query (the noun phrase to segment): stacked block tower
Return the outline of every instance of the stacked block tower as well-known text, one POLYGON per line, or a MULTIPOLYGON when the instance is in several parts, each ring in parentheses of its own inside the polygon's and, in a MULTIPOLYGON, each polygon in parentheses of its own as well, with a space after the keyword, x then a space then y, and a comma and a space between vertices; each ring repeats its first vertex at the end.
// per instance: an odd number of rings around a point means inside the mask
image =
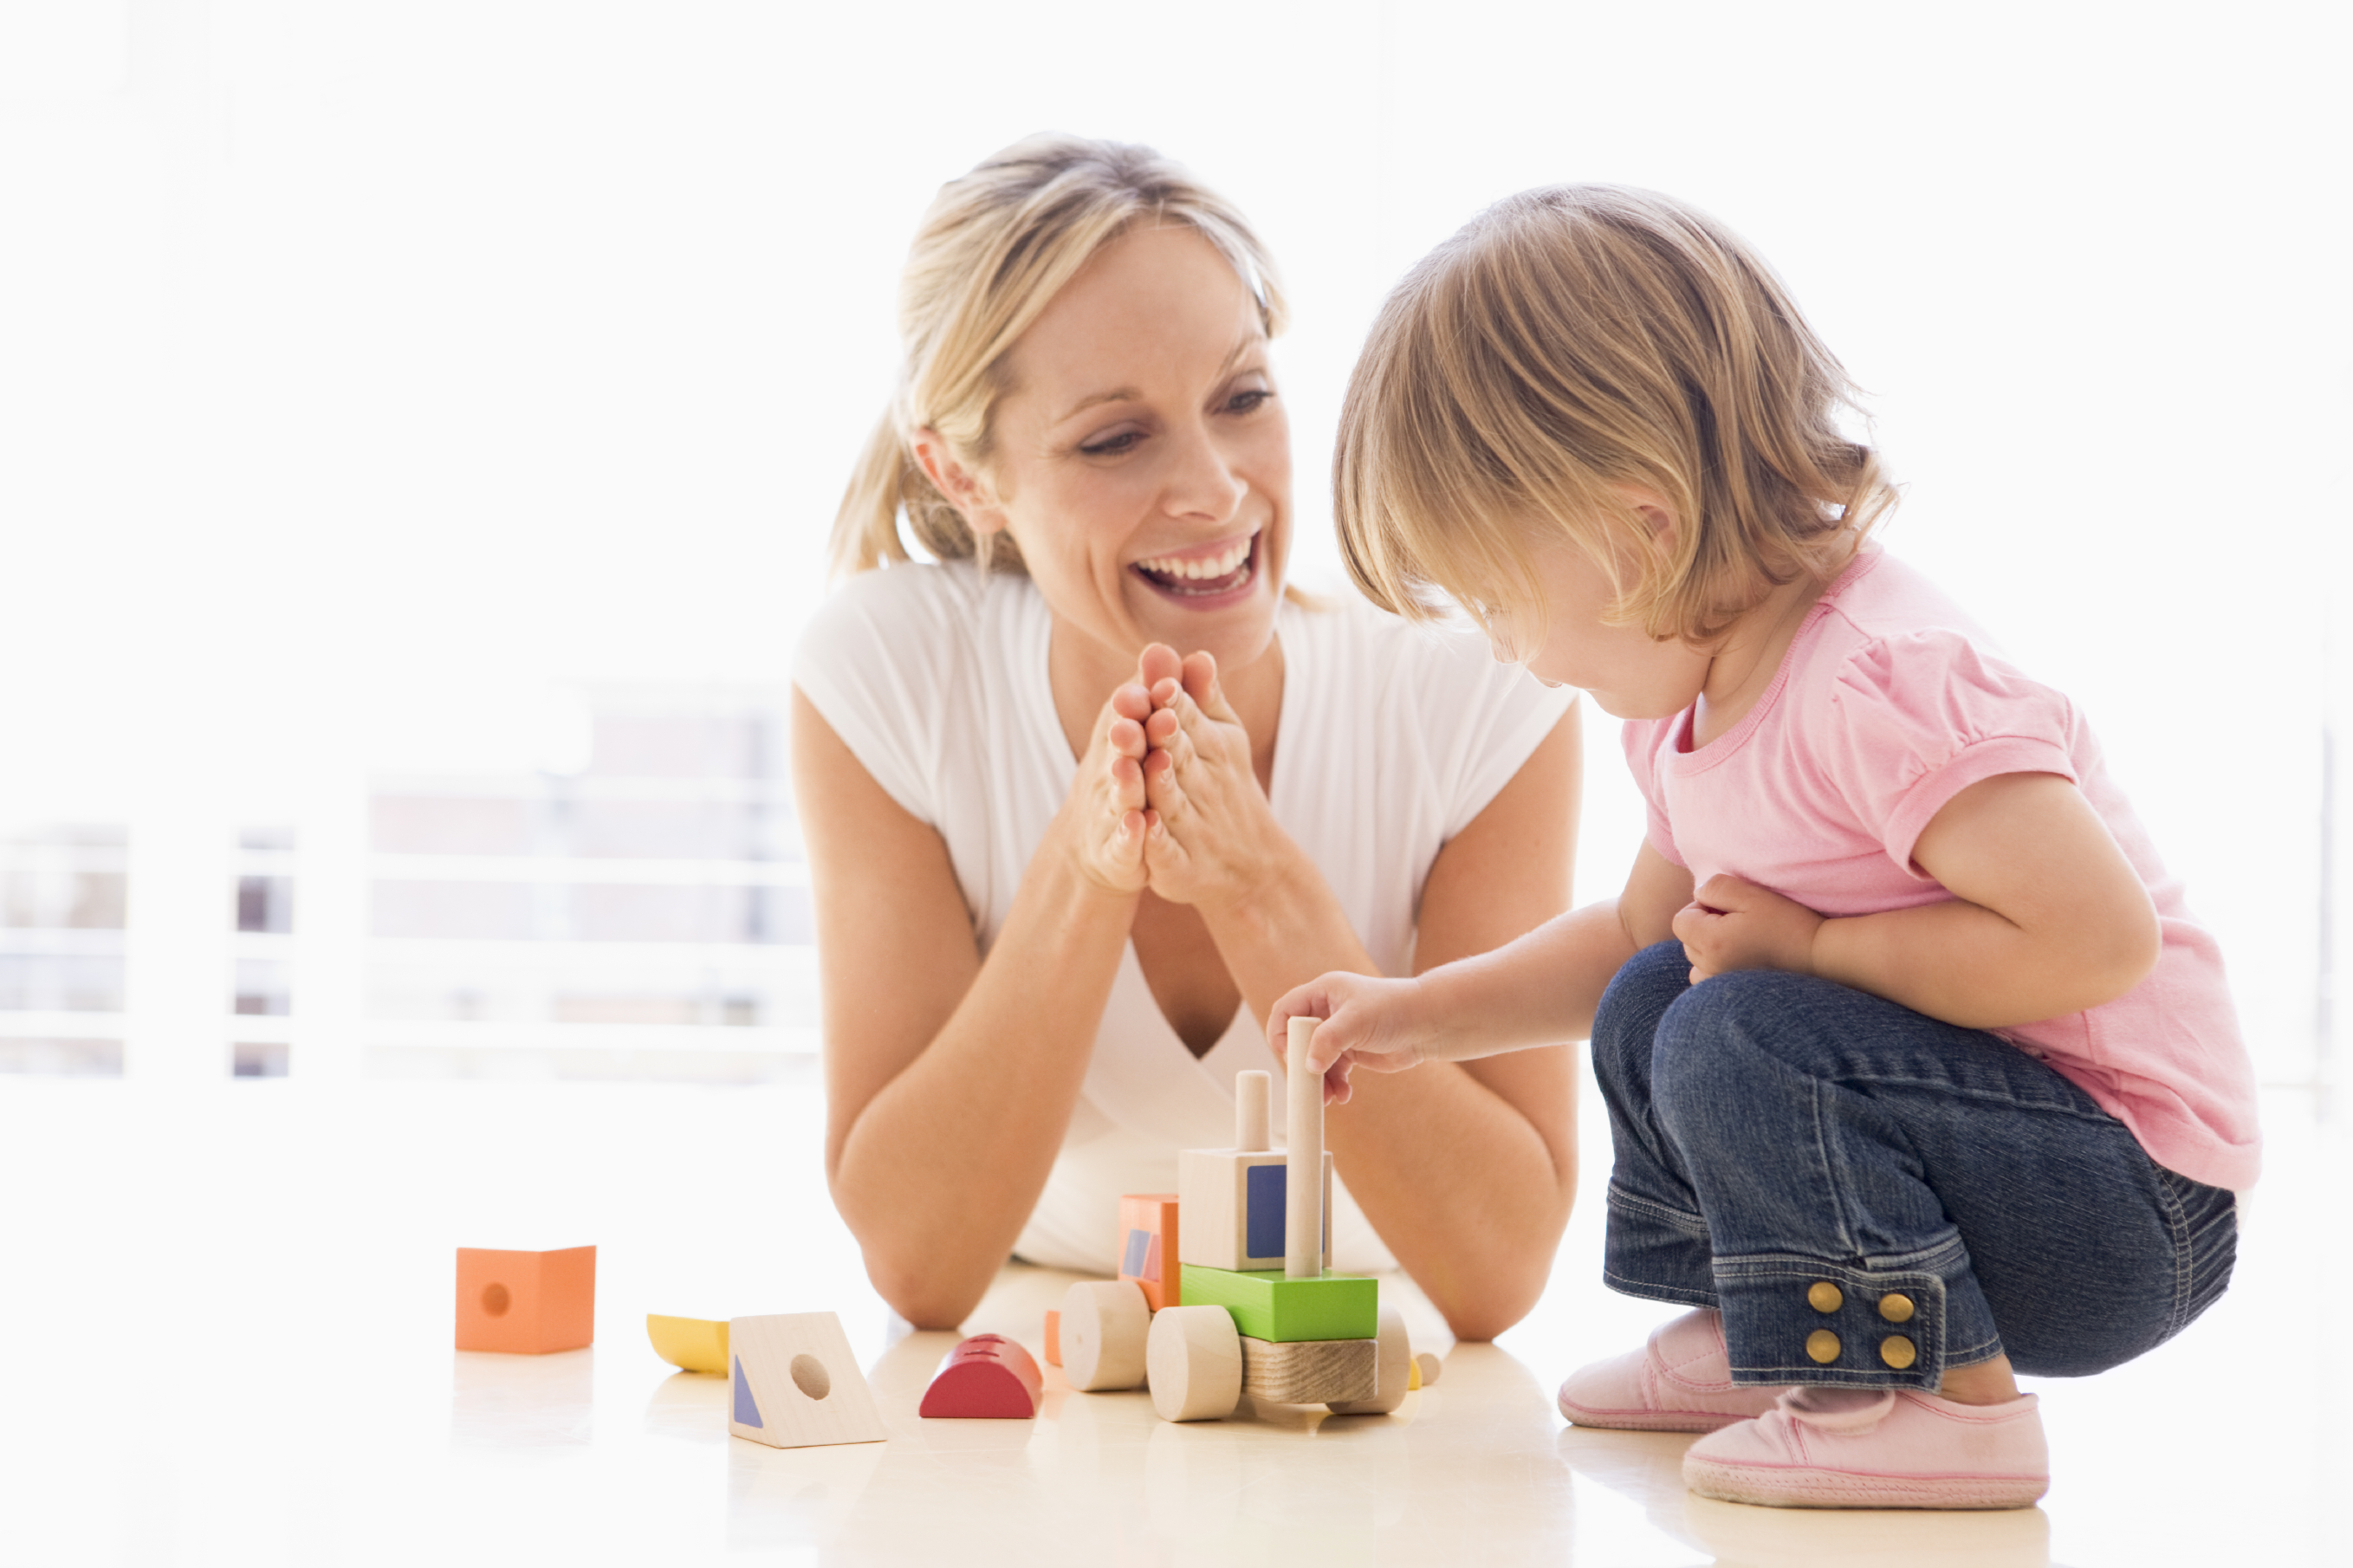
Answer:
POLYGON ((1238 1075, 1235 1145, 1179 1152, 1178 1194, 1124 1197, 1120 1279, 1073 1285, 1056 1324, 1064 1373, 1075 1389, 1099 1391, 1147 1385, 1159 1414, 1174 1421, 1230 1415, 1243 1394, 1284 1404, 1324 1404, 1343 1414, 1394 1411, 1411 1384, 1411 1358, 1400 1318, 1379 1308, 1377 1280, 1329 1271, 1332 1158, 1324 1147, 1322 1081, 1305 1064, 1315 1020, 1293 1019, 1288 1042, 1287 1149, 1271 1147, 1271 1077, 1254 1070, 1238 1075))

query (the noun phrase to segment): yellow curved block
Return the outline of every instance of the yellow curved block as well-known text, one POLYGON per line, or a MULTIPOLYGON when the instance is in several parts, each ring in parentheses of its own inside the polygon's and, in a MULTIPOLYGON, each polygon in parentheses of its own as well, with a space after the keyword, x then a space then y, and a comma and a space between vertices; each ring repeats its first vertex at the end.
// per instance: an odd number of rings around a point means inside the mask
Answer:
POLYGON ((647 1318, 647 1331, 654 1349, 662 1359, 688 1372, 723 1375, 728 1372, 728 1322, 650 1314, 647 1318))

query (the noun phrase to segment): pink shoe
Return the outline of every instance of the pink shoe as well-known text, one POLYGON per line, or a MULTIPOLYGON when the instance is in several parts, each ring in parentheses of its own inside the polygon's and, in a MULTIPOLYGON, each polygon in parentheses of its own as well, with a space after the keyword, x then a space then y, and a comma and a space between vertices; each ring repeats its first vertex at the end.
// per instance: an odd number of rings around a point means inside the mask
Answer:
POLYGON ((1685 1453, 1683 1474, 1692 1490, 1723 1500, 1780 1507, 1965 1509, 2012 1509, 2031 1506, 2048 1489, 2048 1450, 2033 1394, 1997 1405, 1968 1405, 1913 1390, 1869 1391, 1804 1387, 1788 1390, 1772 1411, 1696 1441, 1685 1453))
POLYGON ((1644 1348, 1588 1365, 1568 1377, 1558 1393, 1558 1409, 1570 1423, 1585 1426, 1675 1432, 1710 1432, 1772 1410, 1781 1387, 1734 1385, 1718 1310, 1704 1308, 1688 1312, 1655 1329, 1644 1348))

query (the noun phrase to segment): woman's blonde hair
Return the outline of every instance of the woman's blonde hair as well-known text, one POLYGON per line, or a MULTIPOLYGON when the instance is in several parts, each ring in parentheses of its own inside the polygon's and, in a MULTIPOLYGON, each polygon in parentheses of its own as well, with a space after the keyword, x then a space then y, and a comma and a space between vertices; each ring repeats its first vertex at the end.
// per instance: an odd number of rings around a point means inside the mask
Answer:
POLYGON ((1287 310, 1270 257, 1240 212, 1149 147, 1041 133, 1005 149, 944 187, 920 224, 902 277, 899 313, 903 355, 897 389, 859 462, 834 521, 829 548, 832 571, 846 575, 911 557, 899 519, 922 548, 938 560, 978 558, 985 568, 1023 569, 1011 538, 977 537, 925 476, 912 449, 915 431, 934 429, 965 460, 982 464, 991 456, 993 407, 1007 387, 1005 355, 1058 293, 1103 246, 1140 224, 1183 225, 1196 230, 1228 259, 1255 299, 1268 336, 1281 331, 1287 310))
POLYGON ((1775 585, 1834 571, 1895 500, 1874 450, 1841 432, 1839 413, 1857 408, 1853 385, 1768 268, 1735 236, 1704 215, 1656 193, 1590 184, 1530 190, 1495 204, 1413 268, 1385 302, 1350 380, 1335 459, 1335 508, 1344 557, 1352 577, 1374 602, 1418 619, 1442 614, 1442 593, 1525 657, 1541 638, 1546 605, 1530 555, 1548 531, 1566 537, 1610 572, 1619 595, 1610 619, 1696 644, 1713 640, 1775 585), (1645 487, 1666 499, 1679 525, 1662 542, 1615 486, 1645 487))

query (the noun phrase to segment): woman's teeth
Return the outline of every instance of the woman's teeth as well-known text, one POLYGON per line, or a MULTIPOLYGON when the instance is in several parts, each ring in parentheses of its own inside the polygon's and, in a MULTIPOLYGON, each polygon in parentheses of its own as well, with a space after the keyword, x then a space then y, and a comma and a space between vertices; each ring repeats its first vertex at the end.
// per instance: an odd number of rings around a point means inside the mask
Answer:
POLYGON ((1136 563, 1141 569, 1156 576, 1181 581, 1200 581, 1222 578, 1232 574, 1249 559, 1253 540, 1243 540, 1213 556, 1187 559, 1172 557, 1148 559, 1136 563))

